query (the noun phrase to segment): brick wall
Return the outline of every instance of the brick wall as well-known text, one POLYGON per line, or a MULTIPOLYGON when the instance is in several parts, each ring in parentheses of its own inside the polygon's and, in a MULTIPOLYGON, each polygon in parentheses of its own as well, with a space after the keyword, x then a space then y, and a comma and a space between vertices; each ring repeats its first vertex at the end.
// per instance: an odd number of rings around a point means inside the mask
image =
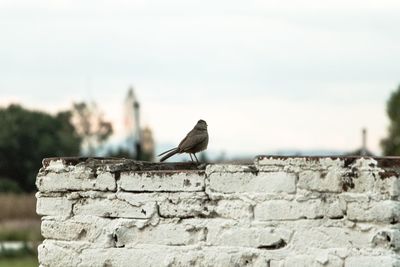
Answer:
POLYGON ((198 167, 191 164, 146 163, 120 159, 85 159, 79 158, 45 159, 37 178, 37 213, 43 216, 42 231, 45 241, 39 247, 39 259, 41 266, 259 266, 275 267, 282 266, 332 266, 337 267, 400 266, 400 179, 400 158, 327 158, 257 157, 253 165, 202 165, 198 167))

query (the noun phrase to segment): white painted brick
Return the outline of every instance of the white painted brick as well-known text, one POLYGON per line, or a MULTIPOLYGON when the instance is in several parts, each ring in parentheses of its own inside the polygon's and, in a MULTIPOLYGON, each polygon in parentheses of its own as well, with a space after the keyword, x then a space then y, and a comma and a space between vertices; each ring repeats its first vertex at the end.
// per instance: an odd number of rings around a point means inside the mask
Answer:
POLYGON ((125 267, 136 266, 150 267, 163 266, 168 266, 166 259, 169 253, 173 253, 169 250, 153 249, 117 248, 110 248, 108 249, 88 249, 83 251, 80 256, 81 262, 80 266, 102 267, 111 266, 125 267))
POLYGON ((72 210, 72 206, 73 202, 68 200, 66 197, 40 197, 40 196, 37 198, 36 209, 37 214, 41 215, 56 216, 70 216, 72 210))
POLYGON ((248 172, 257 171, 254 167, 253 165, 248 165, 230 164, 208 164, 206 168, 206 175, 210 175, 213 173, 229 173, 244 172, 248 172))
POLYGON ((245 266, 264 267, 269 265, 265 257, 255 251, 243 250, 229 250, 221 248, 217 250, 208 248, 198 249, 192 247, 184 248, 177 246, 173 247, 167 246, 158 246, 152 245, 144 247, 127 248, 95 249, 83 250, 81 257, 82 261, 80 266, 118 266, 122 267, 127 266, 168 266, 173 267, 202 266, 224 267, 229 266, 245 266))
POLYGON ((49 162, 48 166, 44 168, 44 170, 54 172, 65 172, 68 168, 69 167, 65 165, 61 159, 57 160, 53 160, 49 161, 49 162))
POLYGON ((284 267, 285 262, 282 260, 271 260, 269 263, 269 267, 284 267))
POLYGON ((175 193, 167 194, 164 198, 160 196, 157 201, 158 201, 159 209, 160 216, 165 217, 173 217, 182 218, 198 216, 208 216, 212 210, 208 205, 208 198, 206 194, 202 192, 197 192, 189 193, 183 192, 181 193, 175 193))
POLYGON ((285 260, 284 266, 287 267, 313 267, 317 264, 315 264, 315 260, 313 256, 305 255, 295 255, 297 256, 287 257, 285 260))
POLYGON ((326 173, 322 173, 321 171, 304 171, 299 174, 299 178, 298 185, 299 188, 311 191, 324 192, 342 192, 342 178, 341 180, 342 173, 337 169, 334 171, 330 171, 326 173))
POLYGON ((240 200, 210 200, 208 196, 204 193, 197 192, 187 193, 181 192, 183 193, 166 193, 155 197, 159 206, 159 216, 172 218, 173 217, 181 218, 194 217, 218 217, 236 219, 249 219, 253 217, 252 206, 250 203, 240 200))
POLYGON ((211 248, 204 249, 200 251, 188 252, 176 255, 170 255, 168 258, 168 262, 169 266, 177 266, 181 267, 192 266, 211 266, 215 267, 238 266, 246 266, 263 267, 268 266, 268 260, 263 254, 258 251, 252 250, 246 250, 241 247, 239 250, 225 249, 221 247, 217 250, 211 248))
POLYGON ((110 224, 111 220, 109 219, 100 218, 95 216, 88 216, 75 216, 71 219, 65 220, 49 220, 43 219, 41 226, 41 231, 44 238, 56 240, 75 241, 86 241, 93 242, 98 241, 98 237, 102 235, 104 228, 110 224))
POLYGON ((352 257, 348 257, 345 261, 345 267, 356 267, 354 266, 361 267, 384 267, 382 266, 389 267, 399 267, 400 265, 400 258, 397 258, 393 256, 354 256, 352 257))
POLYGON ((381 177, 377 178, 377 180, 375 184, 375 192, 377 192, 383 194, 387 193, 389 196, 393 196, 397 197, 400 196, 400 178, 393 176, 384 178, 381 177))
POLYGON ((344 261, 339 258, 332 255, 329 255, 322 251, 322 255, 318 255, 318 254, 314 256, 306 255, 299 255, 287 257, 283 266, 286 267, 320 267, 324 266, 329 267, 341 267, 343 266, 343 262, 344 261))
POLYGON ((214 211, 213 215, 223 218, 234 219, 238 220, 245 219, 252 219, 254 215, 253 214, 253 207, 250 203, 240 200, 225 200, 223 199, 218 201, 218 202, 214 205, 208 208, 213 211, 214 211))
POLYGON ((118 247, 137 244, 153 244, 166 245, 179 246, 196 244, 206 239, 206 231, 204 227, 197 226, 184 221, 177 222, 171 221, 165 221, 153 226, 151 225, 141 228, 134 226, 129 226, 121 225, 114 231, 117 238, 117 245, 118 247))
POLYGON ((100 198, 94 199, 88 198, 84 198, 76 202, 73 209, 73 213, 76 215, 92 215, 101 217, 120 218, 133 218, 144 219, 152 217, 156 212, 156 202, 150 202, 142 203, 138 202, 137 204, 131 203, 127 201, 115 198, 116 199, 100 198))
POLYGON ((238 173, 212 173, 209 177, 211 191, 226 193, 241 193, 246 192, 269 193, 278 193, 283 192, 290 193, 294 193, 296 189, 296 177, 294 173, 278 172, 260 172, 257 174, 253 174, 249 172, 238 173))
POLYGON ((48 267, 56 267, 75 266, 79 266, 80 261, 79 257, 79 253, 71 248, 71 244, 64 243, 63 245, 58 245, 54 242, 45 240, 42 244, 38 246, 38 257, 40 265, 48 267))
POLYGON ((352 177, 352 181, 354 185, 354 187, 348 189, 348 192, 360 193, 371 192, 374 190, 375 181, 375 177, 369 172, 356 172, 356 177, 352 177))
POLYGON ((296 247, 301 248, 307 248, 311 247, 324 249, 333 248, 349 248, 353 247, 364 248, 368 248, 372 246, 370 242, 373 234, 369 232, 364 232, 354 228, 348 228, 344 226, 339 227, 329 226, 315 226, 307 227, 307 224, 300 226, 297 223, 296 225, 294 233, 291 244, 296 247))
POLYGON ((318 158, 296 157, 291 158, 289 157, 270 157, 266 156, 264 157, 260 157, 255 159, 254 163, 257 168, 262 169, 267 166, 280 166, 287 170, 326 170, 333 167, 336 168, 344 166, 344 161, 339 159, 325 158, 318 158))
POLYGON ((366 221, 389 222, 398 222, 400 219, 400 202, 391 200, 384 200, 386 201, 377 202, 373 201, 369 202, 349 202, 347 205, 347 216, 349 220, 358 221, 366 221))
POLYGON ((343 213, 339 206, 339 201, 337 200, 331 203, 321 201, 320 199, 311 199, 313 200, 303 201, 304 202, 281 200, 272 200, 259 204, 257 204, 254 210, 254 215, 256 220, 286 220, 309 219, 315 219, 320 217, 324 217, 333 218, 343 216, 343 213))
POLYGON ((69 172, 53 173, 51 172, 45 175, 39 175, 36 183, 39 191, 44 192, 62 192, 78 190, 82 191, 91 190, 108 191, 112 191, 116 190, 116 183, 114 177, 114 175, 108 172, 101 172, 94 177, 90 170, 86 170, 79 173, 77 172, 69 172))
POLYGON ((183 191, 204 191, 204 182, 205 176, 192 171, 189 172, 174 172, 170 173, 160 172, 141 172, 143 173, 135 172, 125 172, 121 173, 120 179, 118 183, 121 188, 126 191, 170 191, 174 192, 183 191))
POLYGON ((170 218, 174 217, 178 218, 199 217, 218 217, 234 219, 249 219, 253 217, 252 206, 251 204, 240 200, 211 200, 203 193, 181 193, 179 194, 170 194, 164 198, 160 197, 158 201, 160 216, 170 218))
POLYGON ((286 247, 289 241, 292 231, 280 228, 269 227, 261 228, 252 227, 252 228, 233 226, 221 225, 216 225, 208 225, 208 231, 207 242, 214 246, 226 246, 247 247, 251 247, 265 249, 277 249, 286 247))

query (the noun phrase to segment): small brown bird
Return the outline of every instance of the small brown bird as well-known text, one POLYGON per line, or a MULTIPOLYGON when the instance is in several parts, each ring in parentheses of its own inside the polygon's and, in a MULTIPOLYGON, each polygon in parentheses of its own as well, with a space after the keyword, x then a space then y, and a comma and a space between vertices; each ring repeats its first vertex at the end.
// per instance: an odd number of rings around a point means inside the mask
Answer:
POLYGON ((190 131, 177 147, 166 151, 158 155, 159 156, 166 155, 161 158, 160 161, 161 162, 178 153, 189 153, 191 159, 193 162, 192 154, 193 154, 198 164, 199 162, 195 154, 196 153, 204 150, 207 148, 209 137, 208 138, 207 123, 203 120, 199 120, 192 130, 190 131))

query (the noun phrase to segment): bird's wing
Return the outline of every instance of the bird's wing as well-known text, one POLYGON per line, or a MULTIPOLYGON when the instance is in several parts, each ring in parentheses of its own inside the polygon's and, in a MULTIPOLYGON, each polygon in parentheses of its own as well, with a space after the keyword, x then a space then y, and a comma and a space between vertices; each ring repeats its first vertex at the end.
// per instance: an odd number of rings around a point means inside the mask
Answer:
POLYGON ((185 151, 189 150, 195 146, 202 142, 208 138, 207 134, 205 134, 202 132, 190 132, 181 142, 178 147, 180 151, 184 152, 185 151))

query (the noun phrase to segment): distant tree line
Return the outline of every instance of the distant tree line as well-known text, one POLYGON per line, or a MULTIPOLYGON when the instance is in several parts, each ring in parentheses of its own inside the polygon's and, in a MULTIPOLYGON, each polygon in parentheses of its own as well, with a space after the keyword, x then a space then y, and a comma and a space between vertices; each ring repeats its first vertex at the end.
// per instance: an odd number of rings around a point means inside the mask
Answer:
POLYGON ((0 108, 0 192, 5 192, 10 191, 17 192, 21 191, 28 192, 35 191, 35 180, 43 158, 47 157, 68 156, 76 156, 82 153, 82 144, 86 144, 86 154, 91 154, 97 146, 101 145, 112 133, 112 128, 111 123, 105 121, 99 113, 91 106, 84 103, 73 104, 72 110, 61 111, 54 115, 39 111, 29 110, 19 105, 12 104, 7 107, 0 108))
POLYGON ((400 156, 400 85, 391 95, 387 103, 386 111, 390 122, 388 130, 388 136, 381 141, 381 146, 383 151, 383 155, 388 156, 400 156))

